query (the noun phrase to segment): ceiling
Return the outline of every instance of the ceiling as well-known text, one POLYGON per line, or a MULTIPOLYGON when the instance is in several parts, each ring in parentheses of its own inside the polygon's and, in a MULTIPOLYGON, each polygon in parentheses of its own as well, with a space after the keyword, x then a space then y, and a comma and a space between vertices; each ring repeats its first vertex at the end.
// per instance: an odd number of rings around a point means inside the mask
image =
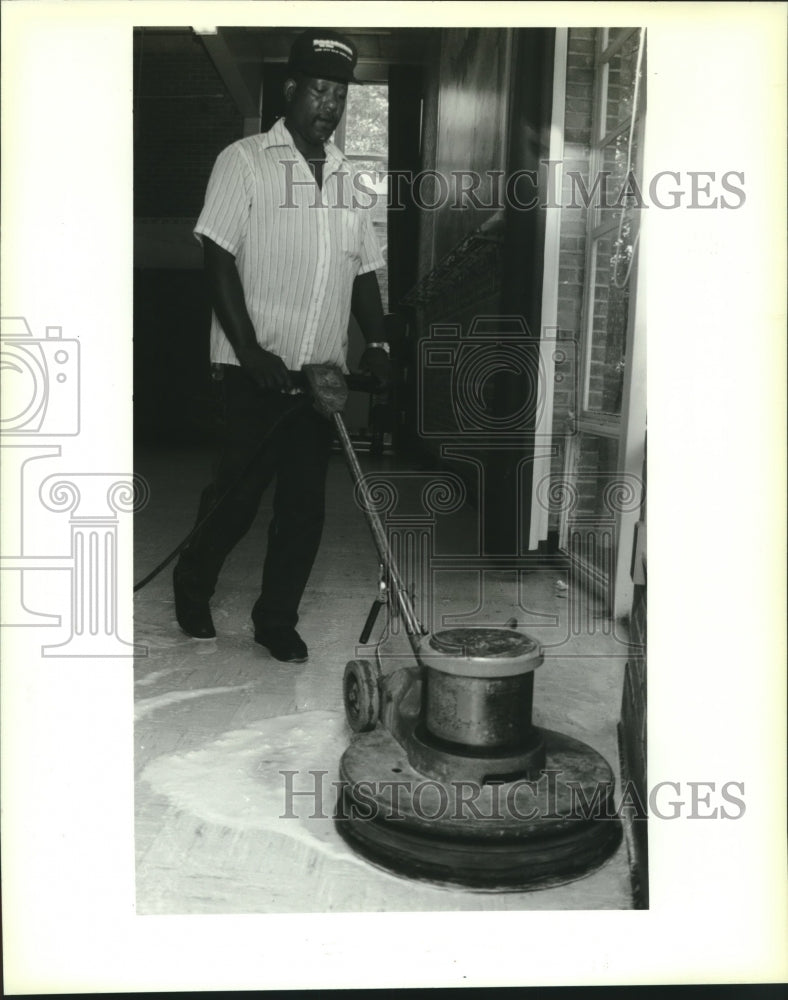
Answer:
MULTIPOLYGON (((282 28, 194 26, 193 30, 200 38, 230 93, 244 116, 252 117, 258 115, 263 63, 286 63, 293 40, 303 28, 282 28)), ((427 60, 430 40, 437 29, 427 28, 343 28, 342 32, 356 44, 359 56, 355 75, 360 81, 381 82, 388 80, 388 68, 392 65, 421 65, 427 60)))

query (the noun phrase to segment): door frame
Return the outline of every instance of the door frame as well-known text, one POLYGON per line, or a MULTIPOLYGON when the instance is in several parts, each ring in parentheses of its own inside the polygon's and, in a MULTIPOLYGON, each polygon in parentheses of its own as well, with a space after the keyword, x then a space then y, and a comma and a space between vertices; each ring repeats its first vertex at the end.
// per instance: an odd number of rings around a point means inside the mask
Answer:
MULTIPOLYGON (((621 414, 613 417, 584 411, 587 355, 593 321, 591 296, 591 267, 594 250, 592 218, 587 231, 585 279, 578 362, 580 366, 579 399, 572 433, 566 438, 564 481, 571 482, 577 461, 580 434, 584 432, 615 440, 618 444, 616 476, 618 500, 612 511, 613 552, 612 577, 603 573, 570 550, 571 504, 563 505, 560 513, 559 550, 569 557, 582 582, 604 600, 607 612, 617 619, 629 615, 634 591, 631 569, 636 526, 640 515, 646 432, 646 326, 647 212, 641 212, 638 227, 639 237, 629 278, 631 295, 627 325, 621 414)), ((540 414, 531 493, 530 550, 548 538, 549 511, 544 501, 544 483, 551 473, 551 458, 554 453, 552 436, 555 335, 558 325, 558 279, 560 259, 561 210, 560 198, 546 210, 545 268, 542 301, 541 357, 539 391, 544 404, 540 414)), ((550 153, 551 161, 562 160, 568 42, 568 29, 556 30, 550 153)), ((646 176, 648 131, 645 104, 637 112, 634 124, 640 152, 640 176, 646 176)), ((595 137, 599 134, 598 108, 604 105, 595 87, 593 128, 595 137)), ((600 166, 599 150, 594 142, 590 164, 591 177, 600 166)), ((621 37, 607 51, 614 53, 624 43, 621 37)), ((559 162, 555 190, 562 191, 559 162)), ((597 52, 599 58, 604 38, 600 36, 597 52)))

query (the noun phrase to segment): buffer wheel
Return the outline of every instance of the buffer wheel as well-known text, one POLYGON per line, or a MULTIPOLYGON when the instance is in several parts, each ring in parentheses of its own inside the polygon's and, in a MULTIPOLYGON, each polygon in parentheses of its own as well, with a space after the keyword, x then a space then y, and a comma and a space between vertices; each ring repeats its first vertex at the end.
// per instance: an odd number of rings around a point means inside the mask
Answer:
POLYGON ((379 681, 379 668, 367 660, 351 660, 346 665, 343 682, 343 694, 346 717, 349 725, 354 732, 359 733, 372 731, 375 727, 379 716, 380 704, 379 681))

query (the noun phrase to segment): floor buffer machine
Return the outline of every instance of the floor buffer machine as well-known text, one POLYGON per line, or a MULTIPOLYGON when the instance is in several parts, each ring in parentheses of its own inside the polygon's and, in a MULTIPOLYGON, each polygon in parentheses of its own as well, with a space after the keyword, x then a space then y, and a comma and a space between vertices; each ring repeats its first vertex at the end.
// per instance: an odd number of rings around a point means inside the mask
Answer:
POLYGON ((342 419, 348 389, 342 373, 332 366, 312 365, 303 369, 317 408, 333 422, 383 567, 381 588, 360 638, 367 643, 376 613, 387 602, 401 618, 413 656, 350 660, 344 672, 343 694, 346 716, 354 735, 340 762, 341 799, 335 820, 339 833, 354 850, 374 864, 414 878, 493 891, 530 890, 560 884, 584 876, 604 863, 620 845, 623 830, 614 805, 614 776, 606 760, 582 741, 532 724, 534 677, 545 656, 538 642, 511 623, 506 626, 445 628, 428 633, 418 621, 342 419))

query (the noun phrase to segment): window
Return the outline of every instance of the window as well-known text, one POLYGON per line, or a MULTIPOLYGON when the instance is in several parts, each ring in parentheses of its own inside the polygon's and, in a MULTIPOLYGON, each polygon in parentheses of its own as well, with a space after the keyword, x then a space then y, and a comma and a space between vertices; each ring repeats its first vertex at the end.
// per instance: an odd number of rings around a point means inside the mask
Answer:
MULTIPOLYGON (((369 186, 375 188, 377 197, 373 212, 373 224, 383 255, 387 261, 387 186, 386 173, 388 166, 388 84, 366 84, 362 86, 351 86, 348 90, 348 97, 344 122, 344 152, 348 159, 369 178, 369 186)), ((378 272, 384 310, 387 309, 388 290, 387 267, 378 272)))
MULTIPOLYGON (((643 348, 636 336, 636 280, 641 221, 639 212, 645 115, 645 41, 642 29, 599 29, 595 46, 593 118, 591 132, 583 300, 579 332, 580 373, 577 411, 573 416, 573 432, 566 444, 564 478, 571 488, 572 502, 561 515, 560 544, 616 615, 628 613, 631 587, 627 568, 639 503, 645 415, 645 378, 642 369, 643 348), (634 371, 633 354, 637 343, 640 369, 634 371)), ((638 335, 642 339, 642 309, 638 335)))
MULTIPOLYGON (((607 29, 599 32, 597 47, 594 120, 589 189, 595 194, 588 216, 587 290, 584 314, 583 388, 582 417, 618 418, 621 414, 624 376, 627 363, 626 346, 631 304, 630 281, 638 239, 639 217, 637 206, 639 188, 641 132, 643 122, 644 88, 638 85, 638 70, 642 70, 641 30, 607 29)), ((611 434, 617 429, 617 421, 608 420, 611 434)))

